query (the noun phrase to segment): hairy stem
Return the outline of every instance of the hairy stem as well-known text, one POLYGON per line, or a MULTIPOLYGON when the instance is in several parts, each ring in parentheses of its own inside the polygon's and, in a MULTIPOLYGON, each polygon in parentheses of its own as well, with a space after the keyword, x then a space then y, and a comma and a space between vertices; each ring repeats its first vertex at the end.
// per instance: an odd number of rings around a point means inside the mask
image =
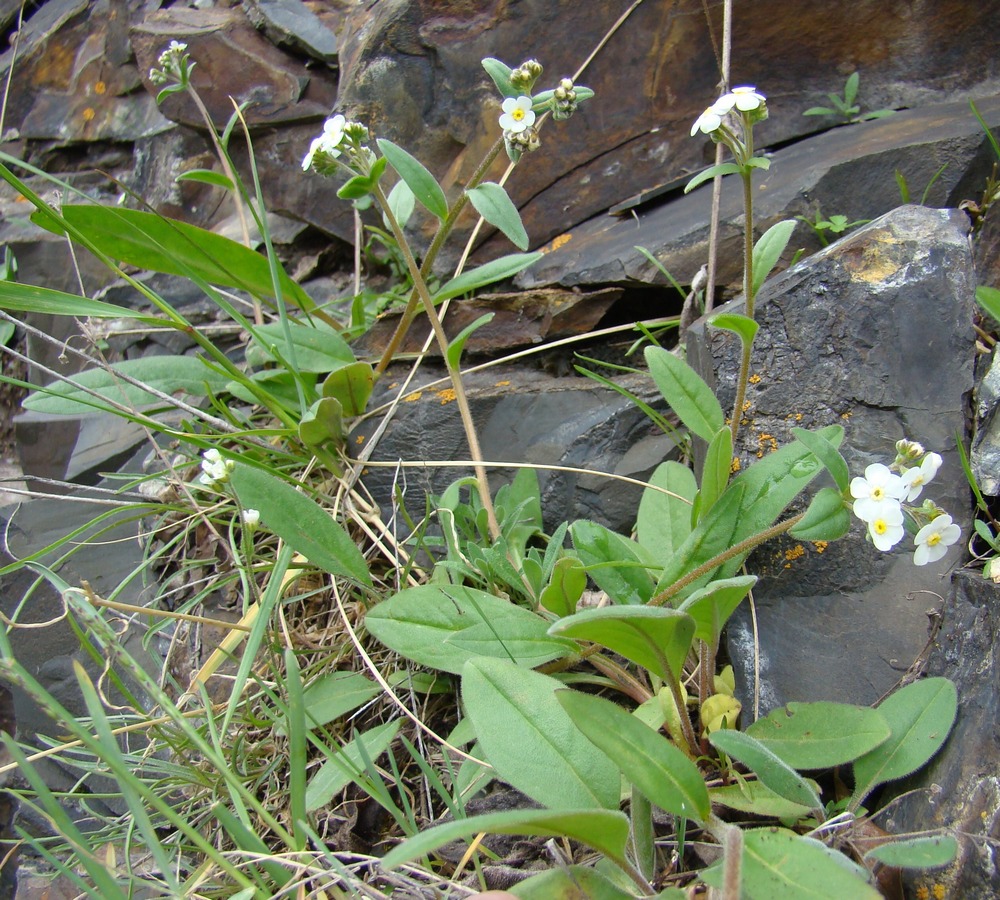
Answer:
POLYGON ((380 186, 375 184, 374 194, 388 221, 405 260, 417 292, 444 359, 460 413, 475 473, 480 500, 487 515, 488 525, 492 539, 497 540, 501 535, 489 489, 486 470, 483 464, 483 457, 464 386, 459 369, 448 360, 448 339, 429 292, 425 278, 418 267, 404 235, 380 186))
MULTIPOLYGON (((745 215, 744 240, 744 293, 747 317, 754 319, 755 299, 753 287, 753 218, 752 169, 746 167, 742 173, 745 215)), ((737 391, 730 425, 733 444, 735 448, 743 411, 751 359, 751 343, 743 341, 740 371, 737 383, 737 391)), ((747 125, 747 146, 746 159, 752 158, 752 129, 747 125)))

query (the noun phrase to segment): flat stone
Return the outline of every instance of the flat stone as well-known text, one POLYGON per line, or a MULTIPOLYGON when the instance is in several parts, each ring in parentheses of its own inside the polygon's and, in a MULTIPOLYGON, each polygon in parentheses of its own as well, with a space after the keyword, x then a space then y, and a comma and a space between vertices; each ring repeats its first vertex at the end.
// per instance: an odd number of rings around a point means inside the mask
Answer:
MULTIPOLYGON (((463 373, 485 460, 568 466, 642 479, 675 450, 674 444, 627 398, 584 377, 557 377, 526 365, 502 365, 463 373)), ((468 460, 469 453, 454 397, 447 381, 431 387, 414 386, 401 403, 372 456, 377 460, 468 460)), ((633 526, 641 488, 602 476, 540 469, 538 475, 549 529, 566 519, 588 518, 627 534, 633 526)), ((403 489, 411 514, 423 514, 425 492, 439 494, 453 481, 470 473, 467 466, 394 469, 371 466, 362 478, 387 519, 392 508, 394 484, 403 489)), ((616 381, 655 406, 659 398, 648 377, 626 376, 616 381)), ((368 421, 355 431, 356 448, 368 440, 378 423, 368 421)), ((420 385, 444 373, 427 362, 421 368, 420 385)), ((491 485, 494 490, 511 476, 491 466, 491 485)), ((390 382, 386 391, 393 392, 399 383, 390 382)))
MULTIPOLYGON (((275 125, 320 119, 328 114, 336 97, 336 82, 331 73, 318 68, 308 69, 305 64, 277 48, 254 28, 239 10, 218 8, 192 9, 172 7, 151 13, 131 30, 132 44, 145 87, 154 97, 162 87, 149 82, 149 72, 172 39, 186 43, 192 60, 197 62, 191 80, 207 108, 216 128, 222 129, 234 113, 233 103, 250 103, 243 115, 251 126, 275 125)), ((160 104, 163 114, 176 121, 203 129, 204 122, 190 97, 175 93, 160 104)))
MULTIPOLYGON (((966 102, 952 102, 901 112, 887 118, 843 127, 810 137, 770 154, 771 168, 754 176, 754 220, 758 235, 779 220, 801 216, 844 214, 851 221, 875 218, 896 207, 901 199, 894 172, 901 171, 917 198, 942 166, 948 164, 929 191, 928 204, 955 208, 963 199, 979 196, 993 165, 992 149, 966 102)), ((711 186, 707 184, 683 196, 681 183, 673 193, 660 196, 617 217, 602 215, 560 236, 543 248, 546 256, 516 278, 521 287, 557 284, 565 286, 663 281, 661 274, 635 247, 646 247, 681 283, 689 283, 708 257, 711 186)), ((742 189, 740 180, 730 177, 723 180, 719 250, 719 284, 738 291, 742 275, 742 189)), ((798 249, 820 250, 820 242, 808 227, 799 223, 784 257, 788 261, 798 249)), ((1000 96, 979 100, 976 105, 991 127, 1000 126, 1000 96)))
POLYGON ((338 46, 336 35, 302 0, 244 0, 243 6, 251 23, 262 30, 269 39, 280 47, 286 46, 304 52, 315 59, 328 63, 336 63, 338 46))
MULTIPOLYGON (((967 398, 973 386, 974 334, 971 326, 975 283, 966 218, 962 212, 909 206, 891 212, 764 284, 755 314, 760 327, 754 346, 746 409, 737 452, 744 466, 792 439, 791 428, 840 424, 846 432, 842 451, 854 475, 874 461, 891 462, 896 440, 907 437, 944 456, 943 466, 924 494, 949 511, 968 536, 971 517, 969 493, 955 444, 956 434, 965 439, 967 398)), ((893 552, 882 554, 867 542, 857 520, 848 536, 827 546, 782 539, 768 544, 749 560, 748 569, 762 577, 755 591, 757 626, 760 638, 761 714, 792 700, 832 700, 869 705, 890 689, 926 644, 928 592, 941 594, 943 575, 964 556, 961 540, 939 564, 914 567, 908 538, 893 552)), ((738 339, 697 321, 688 334, 688 360, 715 388, 725 411, 733 406, 739 361, 738 339)), ((729 652, 743 693, 752 691, 754 664, 752 622, 743 606, 728 627, 729 652)), ((722 308, 742 310, 741 299, 722 308)))
MULTIPOLYGON (((384 0, 376 4, 358 4, 344 27, 340 51, 342 77, 338 108, 412 151, 453 193, 467 180, 498 136, 499 96, 479 63, 486 56, 499 56, 512 67, 535 54, 546 68, 540 87, 548 87, 574 71, 611 30, 624 7, 562 0, 446 4, 409 0, 384 0)), ((569 122, 547 124, 541 133, 542 149, 521 162, 508 186, 536 246, 640 192, 702 169, 715 154, 711 140, 690 138, 691 123, 717 95, 718 69, 715 48, 721 37, 722 6, 710 3, 711 30, 701 0, 649 0, 635 7, 578 79, 597 92, 569 122)), ((936 3, 933 17, 920 14, 915 7, 887 15, 884 3, 868 0, 852 3, 850 16, 836 14, 824 0, 806 0, 789 16, 786 2, 763 0, 739 6, 733 46, 734 84, 756 84, 772 101, 770 118, 758 131, 758 146, 777 145, 830 126, 831 120, 801 115, 808 108, 826 102, 827 92, 840 92, 852 70, 862 71, 860 99, 866 109, 913 106, 959 97, 971 89, 990 92, 999 73, 994 37, 981 27, 981 5, 975 0, 936 3)), ((459 249, 476 221, 471 215, 459 222, 456 243, 459 249)), ((428 236, 435 224, 425 217, 421 235, 428 236)), ((503 160, 490 173, 496 178, 507 165, 503 160)), ((494 254, 501 241, 487 244, 486 255, 494 254)))
POLYGON ((960 851, 953 865, 926 873, 906 873, 907 896, 921 896, 921 888, 930 896, 955 897, 964 900, 994 900, 1000 881, 997 846, 1000 839, 1000 739, 997 728, 1000 711, 1000 588, 975 571, 956 572, 942 614, 941 627, 931 646, 925 673, 950 678, 958 689, 959 705, 956 723, 945 745, 927 767, 891 789, 897 799, 889 805, 884 828, 896 834, 943 828, 957 835, 960 851))

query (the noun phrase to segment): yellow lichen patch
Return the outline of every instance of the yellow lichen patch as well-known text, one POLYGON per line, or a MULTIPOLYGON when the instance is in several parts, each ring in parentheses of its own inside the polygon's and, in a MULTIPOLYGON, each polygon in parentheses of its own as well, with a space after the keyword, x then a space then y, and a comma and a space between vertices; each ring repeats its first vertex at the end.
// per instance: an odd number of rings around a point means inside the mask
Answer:
POLYGON ((756 373, 748 377, 748 381, 753 384, 758 384, 761 380, 761 376, 756 373))
POLYGON ((85 122, 90 122, 95 118, 96 114, 95 110, 90 107, 86 107, 82 113, 82 117, 85 122))
POLYGON ((762 456, 764 450, 768 450, 770 452, 776 452, 778 449, 778 444, 773 435, 766 433, 759 434, 757 439, 759 447, 758 457, 762 456))
POLYGON ((797 544, 794 546, 784 551, 784 558, 789 563, 805 555, 805 549, 801 544, 797 544))
POLYGON ((730 470, 732 474, 738 473, 741 469, 741 463, 738 457, 734 457, 731 463, 730 470))
POLYGON ((751 401, 747 400, 748 401, 745 401, 742 408, 744 412, 748 411, 751 407, 752 405, 751 401))
POLYGON ((555 237, 548 245, 542 248, 542 252, 545 253, 557 250, 572 240, 572 233, 565 233, 555 237))
POLYGON ((418 401, 422 396, 423 391, 416 391, 407 395, 403 398, 403 402, 409 403, 418 401))
POLYGON ((106 83, 102 81, 97 81, 94 85, 94 92, 99 95, 105 94, 107 89, 106 83))
POLYGON ((448 388, 437 391, 436 394, 442 405, 446 404, 455 400, 456 396, 455 390, 451 388, 448 388))
POLYGON ((915 892, 915 896, 916 900, 929 900, 929 889, 925 886, 922 885, 917 888, 915 892))
POLYGON ((500 387, 509 386, 511 382, 508 380, 502 380, 497 382, 496 382, 495 386, 500 387))
POLYGON ((364 443, 365 437, 364 435, 358 435, 356 439, 356 444, 360 446, 364 443))
POLYGON ((839 416, 844 420, 848 420, 852 417, 852 413, 851 411, 847 411, 843 413, 839 416))
POLYGON ((871 235, 871 243, 860 252, 848 253, 844 255, 844 265, 853 280, 873 284, 884 283, 901 268, 904 262, 901 253, 895 247, 901 243, 888 231, 882 230, 871 235))
POLYGON ((826 550, 828 546, 828 542, 823 540, 812 542, 816 552, 822 554, 826 550))
POLYGON ((933 897, 937 900, 945 900, 946 894, 946 889, 944 885, 940 883, 935 883, 932 889, 933 897))

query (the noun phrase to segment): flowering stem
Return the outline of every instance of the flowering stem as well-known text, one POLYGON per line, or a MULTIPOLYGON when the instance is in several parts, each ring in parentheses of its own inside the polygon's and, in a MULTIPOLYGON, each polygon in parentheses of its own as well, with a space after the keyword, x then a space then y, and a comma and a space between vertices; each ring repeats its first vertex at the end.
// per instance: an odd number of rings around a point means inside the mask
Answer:
MULTIPOLYGON (((419 271, 421 277, 424 281, 430 273, 437 255, 454 226, 456 220, 468 201, 467 191, 480 183, 505 145, 502 137, 495 142, 468 181, 465 188, 452 204, 444 221, 440 224, 436 233, 429 246, 419 271)), ((392 361, 418 312, 420 301, 419 291, 415 285, 398 324, 374 371, 375 377, 379 377, 392 361)), ((406 240, 397 236, 398 241, 406 240)))
POLYGON ((731 559, 751 551, 761 544, 788 531, 801 521, 805 514, 801 513, 741 541, 715 556, 686 574, 650 600, 647 605, 652 606, 662 606, 686 587, 731 559))
MULTIPOLYGON (((745 216, 744 233, 744 291, 746 315, 753 320, 755 311, 755 300, 753 282, 753 217, 752 168, 745 164, 741 174, 743 185, 745 216)), ((730 425, 733 446, 735 449, 744 404, 751 360, 751 341, 743 341, 741 362, 733 411, 730 425)), ((748 124, 746 128, 746 160, 751 159, 753 154, 752 141, 752 127, 748 124)))
POLYGON ((458 405, 474 467, 480 499, 487 516, 488 526, 492 537, 495 541, 501 536, 490 492, 481 450, 461 376, 457 366, 452 366, 448 358, 448 340, 430 294, 423 272, 418 267, 400 226, 380 185, 375 183, 373 192, 387 219, 405 260, 412 279, 416 293, 431 326, 445 362, 458 405))

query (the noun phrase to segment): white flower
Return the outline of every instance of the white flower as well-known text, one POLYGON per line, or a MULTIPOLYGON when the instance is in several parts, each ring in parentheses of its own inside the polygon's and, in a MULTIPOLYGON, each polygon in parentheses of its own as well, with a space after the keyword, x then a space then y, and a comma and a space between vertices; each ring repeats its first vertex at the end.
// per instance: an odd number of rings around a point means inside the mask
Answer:
POLYGON ((734 105, 739 111, 746 112, 752 111, 760 108, 765 102, 766 98, 761 94, 752 86, 740 86, 732 89, 731 94, 734 100, 734 105))
POLYGON ((916 547, 914 554, 914 564, 920 566, 940 560, 945 554, 948 547, 956 543, 962 534, 959 526, 954 524, 950 515, 944 514, 937 517, 920 529, 914 539, 916 547))
POLYGON ((242 512, 242 521, 243 525, 248 531, 253 532, 258 527, 260 520, 260 513, 258 509, 248 508, 242 512))
POLYGON ((202 473, 198 479, 201 483, 211 487, 226 482, 235 466, 233 461, 224 459, 219 451, 213 448, 205 451, 201 464, 202 473))
POLYGON ((693 136, 699 131, 706 134, 710 134, 719 128, 728 109, 718 110, 714 104, 705 110, 697 119, 691 129, 691 135, 693 136))
POLYGON ((887 501, 882 504, 873 518, 867 521, 869 533, 876 548, 884 552, 889 550, 903 538, 904 530, 902 526, 903 516, 899 503, 895 501, 887 501))
POLYGON ((516 98, 508 98, 503 101, 502 106, 503 113, 499 119, 499 123, 504 132, 520 133, 534 124, 536 116, 532 109, 532 99, 527 96, 520 96, 516 98))
POLYGON ((167 52, 180 55, 186 50, 188 45, 185 43, 172 40, 168 46, 167 52))
POLYGON ((312 166, 315 155, 321 151, 335 158, 340 155, 339 145, 344 137, 346 121, 345 116, 339 114, 325 121, 322 134, 313 140, 308 151, 303 160, 302 165, 303 171, 308 171, 312 166))
POLYGON ((885 505, 899 507, 899 501, 903 499, 905 489, 901 477, 892 473, 884 464, 876 463, 868 466, 865 470, 865 478, 855 477, 850 483, 850 491, 855 500, 852 511, 864 521, 870 522, 877 516, 885 505))
POLYGON ((911 502, 919 496, 924 485, 932 480, 942 463, 942 457, 936 453, 927 453, 920 465, 906 469, 900 475, 907 492, 904 498, 907 502, 911 502))

